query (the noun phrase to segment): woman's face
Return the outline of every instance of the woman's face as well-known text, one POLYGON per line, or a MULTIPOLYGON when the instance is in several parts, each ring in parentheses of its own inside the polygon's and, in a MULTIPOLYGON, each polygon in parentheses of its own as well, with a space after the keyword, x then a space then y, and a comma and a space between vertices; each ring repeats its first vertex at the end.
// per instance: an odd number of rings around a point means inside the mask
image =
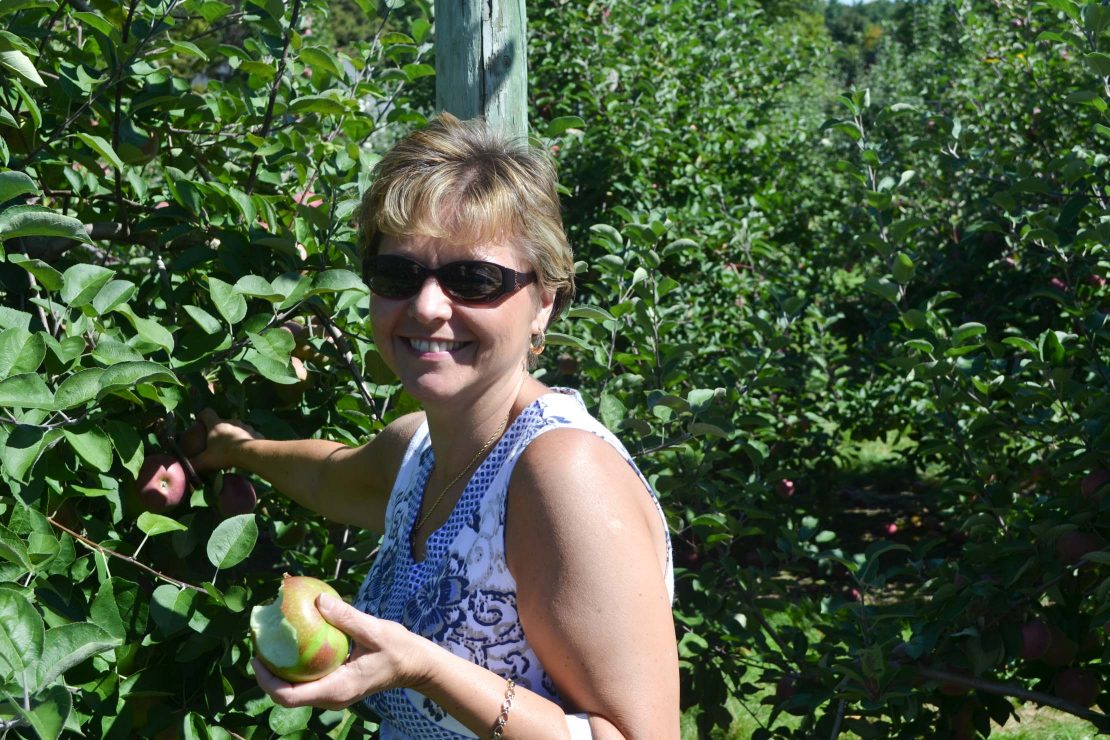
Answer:
MULTIPOLYGON (((531 335, 545 327, 555 295, 543 291, 534 283, 489 304, 472 305, 452 299, 432 276, 427 278, 416 295, 406 299, 391 299, 374 294, 371 299, 371 320, 375 342, 386 364, 397 373, 405 389, 421 403, 471 401, 501 382, 516 382, 522 373, 531 335)), ((523 273, 533 271, 518 249, 508 243, 495 242, 463 246, 446 239, 420 236, 400 237, 383 235, 378 254, 404 256, 431 270, 462 259, 488 261, 523 273)))

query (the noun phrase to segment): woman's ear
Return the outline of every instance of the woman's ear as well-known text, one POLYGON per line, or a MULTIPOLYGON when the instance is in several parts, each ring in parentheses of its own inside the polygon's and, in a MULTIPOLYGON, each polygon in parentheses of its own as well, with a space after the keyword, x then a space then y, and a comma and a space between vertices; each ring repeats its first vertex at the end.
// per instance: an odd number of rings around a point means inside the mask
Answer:
POLYGON ((541 331, 546 331, 548 325, 552 317, 552 313, 554 309, 556 293, 554 290, 542 290, 540 293, 540 300, 536 315, 532 325, 532 332, 537 333, 541 331))

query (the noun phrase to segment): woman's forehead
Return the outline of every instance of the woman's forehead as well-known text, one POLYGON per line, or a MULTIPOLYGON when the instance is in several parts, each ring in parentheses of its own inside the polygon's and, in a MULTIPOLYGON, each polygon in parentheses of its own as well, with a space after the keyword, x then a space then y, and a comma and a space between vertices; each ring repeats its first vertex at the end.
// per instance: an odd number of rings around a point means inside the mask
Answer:
POLYGON ((383 235, 380 245, 379 254, 397 254, 415 259, 430 266, 460 260, 479 260, 492 261, 510 267, 515 267, 514 262, 523 259, 523 254, 512 239, 504 238, 483 239, 477 241, 463 237, 445 237, 417 234, 407 235, 383 235))

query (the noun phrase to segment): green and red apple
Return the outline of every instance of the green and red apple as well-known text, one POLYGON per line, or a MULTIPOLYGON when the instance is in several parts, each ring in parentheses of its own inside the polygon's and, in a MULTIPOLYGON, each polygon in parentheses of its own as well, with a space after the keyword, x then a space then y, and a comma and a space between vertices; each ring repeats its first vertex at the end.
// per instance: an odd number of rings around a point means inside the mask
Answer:
POLYGON ((313 577, 285 575, 276 600, 269 604, 254 607, 251 612, 250 627, 256 656, 275 675, 293 683, 313 681, 330 674, 346 661, 349 650, 348 638, 343 632, 326 621, 316 607, 317 596, 324 593, 339 600, 339 594, 327 583, 313 577))

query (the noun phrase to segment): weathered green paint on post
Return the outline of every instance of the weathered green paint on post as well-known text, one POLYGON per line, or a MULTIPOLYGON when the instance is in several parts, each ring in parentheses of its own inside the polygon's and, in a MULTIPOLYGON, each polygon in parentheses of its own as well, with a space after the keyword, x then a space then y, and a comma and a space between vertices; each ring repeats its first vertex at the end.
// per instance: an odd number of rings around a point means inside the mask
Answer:
POLYGON ((527 136, 527 69, 526 20, 524 0, 435 0, 437 107, 465 120, 481 115, 511 138, 527 136))

